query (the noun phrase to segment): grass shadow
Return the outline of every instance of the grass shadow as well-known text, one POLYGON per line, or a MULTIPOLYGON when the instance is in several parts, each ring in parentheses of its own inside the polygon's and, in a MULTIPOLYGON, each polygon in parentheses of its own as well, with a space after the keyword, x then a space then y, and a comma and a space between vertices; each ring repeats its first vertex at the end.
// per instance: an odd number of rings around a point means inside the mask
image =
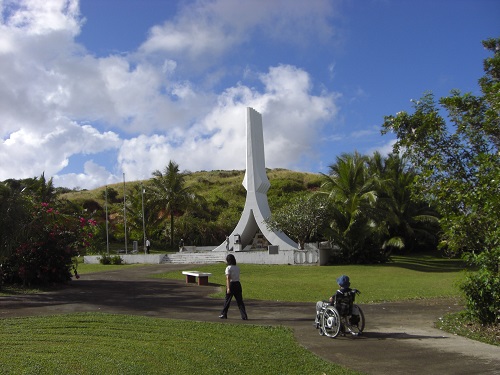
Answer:
POLYGON ((403 268, 421 272, 440 272, 444 273, 449 272, 456 272, 468 269, 469 270, 471 269, 463 259, 454 259, 438 258, 424 255, 420 256, 405 256, 393 255, 386 265, 392 267, 403 268))

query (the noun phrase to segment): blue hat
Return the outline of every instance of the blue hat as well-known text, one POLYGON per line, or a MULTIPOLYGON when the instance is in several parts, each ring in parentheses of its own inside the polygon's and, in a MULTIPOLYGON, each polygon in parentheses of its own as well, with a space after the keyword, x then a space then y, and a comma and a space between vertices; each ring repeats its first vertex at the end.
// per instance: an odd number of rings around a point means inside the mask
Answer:
POLYGON ((342 287, 343 288, 348 288, 350 285, 350 281, 348 276, 344 275, 343 275, 336 279, 338 285, 342 287))

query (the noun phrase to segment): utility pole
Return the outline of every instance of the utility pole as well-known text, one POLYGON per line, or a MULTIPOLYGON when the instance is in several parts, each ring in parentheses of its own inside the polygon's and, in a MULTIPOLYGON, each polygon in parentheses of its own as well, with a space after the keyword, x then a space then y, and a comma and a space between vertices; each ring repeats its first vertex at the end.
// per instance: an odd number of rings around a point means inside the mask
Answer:
POLYGON ((123 173, 123 185, 124 203, 124 225, 125 243, 125 253, 128 254, 127 247, 127 235, 126 216, 126 198, 125 179, 125 173, 123 173))
POLYGON ((106 184, 105 191, 105 206, 106 224, 106 244, 107 254, 109 257, 109 238, 108 219, 108 199, 107 186, 106 184))
POLYGON ((142 204, 142 215, 143 233, 143 248, 146 253, 146 238, 145 223, 145 219, 144 200, 144 194, 145 190, 143 187, 143 185, 141 181, 141 186, 142 204))

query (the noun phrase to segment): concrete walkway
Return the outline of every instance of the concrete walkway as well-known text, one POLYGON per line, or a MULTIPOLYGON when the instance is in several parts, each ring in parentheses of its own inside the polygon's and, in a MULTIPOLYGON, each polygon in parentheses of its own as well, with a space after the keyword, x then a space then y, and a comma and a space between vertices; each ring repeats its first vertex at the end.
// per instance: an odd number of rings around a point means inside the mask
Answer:
MULTIPOLYGON (((142 266, 116 271, 84 275, 67 286, 55 291, 43 294, 0 297, 0 318, 80 312, 84 311, 129 314, 166 318, 241 324, 282 325, 293 327, 298 343, 326 360, 369 374, 500 374, 500 348, 448 334, 432 327, 434 322, 445 313, 461 310, 453 300, 429 300, 361 305, 366 318, 366 328, 362 336, 356 337, 349 336, 332 339, 321 336, 313 326, 315 303, 292 303, 246 300, 249 321, 241 321, 235 302, 229 311, 228 320, 222 321, 217 318, 224 302, 207 296, 218 291, 219 285, 200 286, 176 280, 149 279, 148 274, 186 270, 195 266, 174 264, 142 266)), ((245 296, 245 284, 243 279, 243 287, 245 296)))

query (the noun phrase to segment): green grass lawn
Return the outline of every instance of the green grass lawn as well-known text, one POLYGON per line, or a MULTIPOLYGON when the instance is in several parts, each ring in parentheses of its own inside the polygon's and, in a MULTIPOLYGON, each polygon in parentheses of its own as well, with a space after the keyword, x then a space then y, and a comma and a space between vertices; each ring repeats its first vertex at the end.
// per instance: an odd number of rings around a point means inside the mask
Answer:
MULTIPOLYGON (((88 313, 43 317, 0 319, 0 374, 221 374, 230 373, 253 374, 352 374, 356 373, 320 359, 297 344, 290 329, 283 327, 274 327, 179 321, 158 318, 88 313)), ((386 264, 361 266, 353 265, 320 267, 308 266, 276 266, 240 264, 245 299, 313 302, 328 298, 337 287, 335 280, 341 274, 349 275, 353 286, 362 292, 357 301, 361 303, 443 297, 459 297, 457 283, 463 276, 464 264, 458 260, 441 259, 430 256, 401 256, 386 264)), ((198 270, 214 273, 209 282, 224 285, 224 264, 196 266, 198 270)), ((100 265, 79 264, 79 274, 129 268, 137 265, 100 265)), ((185 279, 179 271, 150 276, 164 278, 185 279)), ((223 297, 222 291, 213 297, 223 297)))
POLYGON ((2 345, 0 352, 0 374, 134 374, 320 374, 358 374, 319 358, 295 342, 291 328, 194 322, 134 316, 88 313, 55 316, 0 319, 0 341, 2 345))
MULTIPOLYGON (((305 266, 240 264, 244 298, 249 299, 302 302, 314 302, 324 299, 328 299, 338 287, 335 279, 342 274, 348 275, 351 280, 351 287, 359 289, 362 293, 357 298, 357 302, 362 303, 443 297, 460 297, 457 282, 462 279, 464 264, 459 260, 444 259, 428 256, 400 256, 394 257, 391 263, 376 265, 348 265, 323 267, 305 266)), ((225 285, 225 278, 224 274, 225 264, 215 264, 196 267, 200 271, 213 273, 209 281, 216 284, 225 285)), ((163 278, 183 279, 181 272, 177 271, 160 274, 151 277, 163 278)), ((224 291, 222 290, 213 297, 222 298, 224 291)))

